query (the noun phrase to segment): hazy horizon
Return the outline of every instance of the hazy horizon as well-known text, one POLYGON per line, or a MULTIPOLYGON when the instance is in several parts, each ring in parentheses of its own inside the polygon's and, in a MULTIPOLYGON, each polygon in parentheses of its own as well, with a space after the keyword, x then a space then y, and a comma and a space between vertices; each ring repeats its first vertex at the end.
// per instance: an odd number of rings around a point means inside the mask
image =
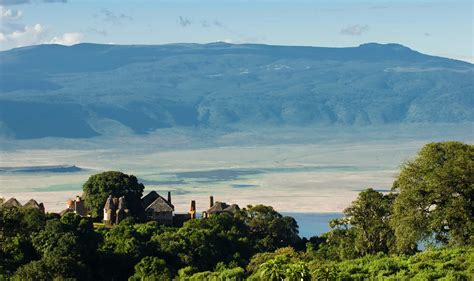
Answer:
MULTIPOLYGON (((17 49, 28 48, 37 46, 48 45, 56 45, 61 46, 70 47, 78 45, 99 45, 122 46, 149 46, 176 45, 206 45, 222 43, 232 45, 266 45, 288 47, 299 47, 322 48, 353 48, 358 47, 362 45, 369 44, 392 45, 400 45, 408 48, 415 51, 419 51, 409 46, 395 42, 382 42, 372 41, 362 42, 358 44, 341 46, 323 46, 315 45, 293 44, 272 44, 253 42, 244 42, 238 43, 222 41, 196 42, 186 41, 172 42, 156 44, 132 44, 102 43, 99 42, 87 41, 86 41, 68 45, 57 43, 47 43, 49 42, 25 46, 21 46, 13 47, 9 49, 0 50, 0 52, 6 52, 17 49)), ((421 52, 426 55, 460 61, 461 62, 465 62, 470 64, 474 64, 474 60, 439 55, 421 52)))
POLYGON ((55 1, 29 0, 9 0, 0 2, 2 25, 0 32, 0 49, 5 50, 20 46, 34 45, 40 43, 54 43, 68 45, 83 42, 126 44, 158 44, 180 42, 207 42, 260 43, 280 45, 327 46, 339 47, 359 45, 366 42, 399 43, 427 54, 473 62, 472 14, 473 2, 464 0, 452 1, 327 1, 323 0, 311 1, 212 1, 119 1, 85 1, 63 0, 55 1))

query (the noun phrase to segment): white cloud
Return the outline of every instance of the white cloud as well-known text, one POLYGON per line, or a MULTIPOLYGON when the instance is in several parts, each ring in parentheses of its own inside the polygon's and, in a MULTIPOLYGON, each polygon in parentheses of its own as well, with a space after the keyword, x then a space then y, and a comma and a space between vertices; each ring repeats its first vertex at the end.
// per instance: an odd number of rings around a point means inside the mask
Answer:
MULTIPOLYGON (((0 5, 0 18, 1 22, 0 27, 0 43, 2 43, 1 49, 48 43, 53 43, 66 45, 70 45, 79 43, 82 37, 82 33, 65 33, 61 36, 50 39, 48 29, 41 24, 27 25, 22 24, 14 21, 21 19, 23 15, 22 11, 0 5)), ((22 1, 4 1, 0 0, 0 4, 10 4, 19 3, 22 1)), ((50 3, 55 2, 67 2, 64 0, 41 0, 41 1, 50 3)))
POLYGON ((361 25, 358 24, 354 25, 348 26, 342 29, 341 29, 340 33, 345 35, 358 36, 359 36, 369 31, 369 26, 367 25, 361 25))
POLYGON ((36 24, 31 26, 27 25, 20 25, 14 30, 4 31, 0 30, 0 42, 4 45, 2 49, 6 47, 19 47, 31 45, 42 44, 48 44, 55 43, 53 44, 71 45, 76 44, 80 42, 84 34, 73 32, 69 33, 65 33, 60 36, 56 36, 49 40, 48 31, 42 24, 36 24))
POLYGON ((83 34, 75 32, 71 33, 65 33, 60 37, 53 37, 53 39, 49 42, 55 44, 68 45, 72 45, 80 43, 83 36, 83 34))
POLYGON ((5 21, 16 20, 21 19, 23 15, 22 11, 19 10, 9 9, 2 6, 0 6, 0 19, 5 21))
POLYGON ((35 44, 42 40, 45 33, 45 28, 41 24, 29 25, 25 25, 14 21, 21 19, 23 15, 22 11, 9 8, 4 6, 0 6, 0 18, 1 22, 0 29, 0 42, 9 45, 17 47, 22 46, 28 45, 35 44))
POLYGON ((45 33, 45 28, 40 24, 36 24, 32 26, 27 25, 18 30, 13 31, 9 33, 0 32, 0 42, 6 42, 11 43, 17 47, 29 45, 37 44, 43 40, 45 33))

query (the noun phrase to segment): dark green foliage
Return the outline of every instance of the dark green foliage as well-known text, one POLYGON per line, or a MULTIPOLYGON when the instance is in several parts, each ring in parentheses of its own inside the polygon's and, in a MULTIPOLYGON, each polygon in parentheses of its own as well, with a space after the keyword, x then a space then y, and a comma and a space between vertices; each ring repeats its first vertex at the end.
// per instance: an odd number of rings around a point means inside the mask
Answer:
POLYGON ((176 231, 168 231, 162 234, 153 236, 151 241, 156 241, 159 245, 164 254, 170 257, 174 257, 174 261, 179 267, 190 266, 196 267, 200 270, 213 269, 218 262, 242 264, 245 260, 249 259, 252 253, 251 241, 246 237, 249 237, 247 226, 239 219, 226 213, 218 215, 214 215, 207 219, 189 221, 176 231))
POLYGON ((399 195, 395 201, 392 224, 397 238, 397 249, 402 252, 412 252, 416 249, 416 245, 421 239, 430 242, 457 245, 474 244, 474 146, 457 142, 430 143, 422 148, 414 160, 406 162, 402 167, 401 172, 393 185, 393 189, 399 191, 399 195))
POLYGON ((100 268, 100 275, 102 279, 111 279, 122 280, 124 277, 132 275, 134 271, 134 267, 143 257, 155 255, 159 254, 159 245, 153 242, 152 236, 162 234, 163 228, 155 222, 151 222, 144 224, 135 224, 129 220, 124 220, 119 224, 110 229, 103 228, 98 230, 102 233, 103 241, 99 246, 100 268))
POLYGON ((220 262, 244 266, 253 254, 265 250, 274 250, 278 248, 293 245, 299 241, 298 226, 293 218, 284 217, 268 206, 259 205, 243 210, 234 216, 225 213, 214 215, 207 219, 189 221, 176 231, 166 231, 152 237, 152 241, 159 245, 161 251, 176 269, 187 266, 192 266, 200 270, 211 270, 220 262))
POLYGON ((285 216, 283 216, 277 212, 270 206, 257 205, 255 206, 248 206, 248 208, 243 210, 240 214, 246 225, 248 225, 250 234, 256 241, 256 245, 254 245, 258 251, 262 252, 267 251, 272 251, 285 246, 297 244, 300 240, 298 233, 298 226, 294 218, 285 216))
POLYGON ((135 268, 135 274, 128 279, 130 280, 171 280, 171 275, 169 269, 168 269, 165 261, 156 257, 152 257, 148 256, 143 258, 139 263, 135 265, 134 270, 135 268))
POLYGON ((347 218, 350 225, 350 229, 354 232, 354 246, 357 253, 361 256, 369 254, 374 254, 379 252, 388 253, 392 247, 394 240, 394 236, 393 231, 390 227, 389 223, 391 215, 391 209, 393 201, 396 196, 392 194, 385 195, 372 189, 368 189, 358 194, 357 200, 352 203, 350 207, 344 210, 344 213, 347 218))
POLYGON ((78 260, 93 261, 100 237, 93 230, 93 226, 91 220, 72 213, 68 213, 59 220, 55 219, 47 220, 45 227, 32 238, 33 245, 38 252, 43 257, 69 257, 78 260))
POLYGON ((0 208, 1 218, 0 229, 1 233, 0 250, 0 275, 14 276, 13 280, 51 280, 57 278, 63 278, 90 279, 92 275, 91 266, 94 262, 95 253, 99 237, 93 230, 91 221, 71 213, 67 214, 59 220, 53 216, 46 216, 38 210, 31 208, 0 208))
POLYGON ((39 256, 33 247, 31 240, 32 235, 43 228, 45 223, 45 216, 39 210, 31 208, 4 208, 0 207, 0 275, 7 275, 13 273, 17 267, 27 263, 32 260, 36 259, 39 256))
POLYGON ((13 277, 13 280, 63 280, 92 280, 90 274, 89 269, 81 262, 67 256, 65 257, 46 257, 40 260, 33 261, 19 268, 13 277))
POLYGON ((58 277, 82 279, 91 279, 96 261, 96 250, 100 237, 94 232, 91 219, 83 218, 73 213, 68 213, 59 220, 55 219, 48 220, 44 228, 32 237, 32 242, 35 249, 39 254, 41 259, 26 265, 18 270, 16 275, 25 278, 31 274, 43 274, 45 280, 51 279, 58 277))
POLYGON ((143 184, 139 183, 136 177, 132 175, 128 175, 117 171, 110 171, 92 175, 83 186, 83 190, 86 198, 86 205, 90 211, 93 217, 100 219, 103 217, 103 208, 107 198, 110 195, 117 197, 125 196, 127 206, 133 216, 140 217, 142 214, 141 198, 143 193, 144 188, 143 184))
MULTIPOLYGON (((260 205, 244 208, 235 214, 223 213, 206 218, 187 221, 180 228, 166 227, 155 222, 137 223, 137 219, 129 218, 110 228, 102 227, 93 230, 92 219, 69 213, 61 217, 51 214, 45 215, 34 209, 20 208, 0 208, 0 279, 25 280, 168 280, 175 278, 182 280, 339 280, 468 280, 474 275, 473 218, 472 198, 473 194, 473 153, 472 146, 454 142, 430 144, 423 148, 416 159, 405 164, 394 185, 399 194, 382 194, 371 189, 361 192, 358 197, 344 212, 345 217, 329 222, 332 230, 318 237, 300 239, 295 219, 282 216, 271 207, 260 205), (437 241, 423 252, 415 253, 417 242, 423 239, 437 241)), ((89 180, 92 198, 100 191, 91 187, 96 182, 114 190, 128 190, 120 185, 125 182, 135 188, 135 197, 143 192, 135 177, 113 172, 102 178, 89 180)))
MULTIPOLYGON (((351 259, 369 254, 374 254, 379 252, 388 253, 392 250, 395 239, 393 231, 390 226, 390 222, 393 199, 397 196, 393 194, 384 195, 372 189, 367 189, 359 194, 358 198, 348 208, 344 210, 345 217, 330 221, 331 231, 322 235, 326 243, 319 243, 318 248, 318 254, 326 259, 337 260, 351 259)), ((314 246, 311 250, 317 250, 314 246)))

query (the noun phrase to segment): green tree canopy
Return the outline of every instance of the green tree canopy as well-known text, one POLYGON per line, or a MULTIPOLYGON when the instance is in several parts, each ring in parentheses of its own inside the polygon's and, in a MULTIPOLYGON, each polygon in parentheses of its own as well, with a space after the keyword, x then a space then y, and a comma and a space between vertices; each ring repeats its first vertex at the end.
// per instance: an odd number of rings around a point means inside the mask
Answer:
POLYGON ((255 206, 248 206, 248 208, 241 211, 239 215, 241 216, 248 227, 251 236, 256 243, 255 248, 259 251, 273 251, 281 247, 292 246, 298 243, 300 240, 297 221, 294 218, 282 215, 276 211, 271 206, 257 205, 255 206))
POLYGON ((356 200, 352 202, 350 206, 344 210, 344 217, 330 221, 330 227, 333 229, 321 236, 326 240, 318 246, 317 254, 327 259, 338 260, 344 260, 363 256, 369 254, 374 254, 380 252, 387 253, 392 250, 395 238, 390 223, 393 202, 396 195, 392 194, 385 195, 372 189, 367 189, 359 194, 356 200))
POLYGON ((156 257, 148 256, 143 258, 140 262, 135 265, 135 274, 128 279, 130 280, 171 280, 171 275, 165 261, 156 257))
POLYGON ((117 197, 125 196, 127 206, 133 216, 138 217, 142 215, 143 209, 142 211, 141 199, 144 189, 144 185, 138 182, 137 178, 134 176, 115 171, 109 171, 107 172, 99 173, 91 176, 83 186, 83 190, 85 195, 87 208, 91 211, 93 217, 101 219, 103 216, 103 208, 107 198, 110 195, 117 197))
POLYGON ((345 217, 348 217, 348 222, 355 236, 354 245, 356 250, 360 256, 381 252, 388 253, 394 242, 394 235, 389 223, 391 214, 391 210, 393 201, 396 196, 392 194, 385 195, 372 189, 368 189, 358 194, 358 199, 352 202, 351 206, 344 210, 345 217))
POLYGON ((45 223, 45 215, 37 209, 20 207, 4 208, 0 206, 0 279, 3 274, 10 274, 15 271, 16 268, 33 260, 38 258, 38 254, 34 248, 31 241, 30 236, 44 227, 45 223))
POLYGON ((438 243, 459 245, 470 244, 474 243, 474 150, 474 146, 458 142, 441 142, 427 144, 419 152, 416 158, 403 164, 400 174, 393 185, 393 189, 400 192, 394 203, 393 218, 390 222, 395 230, 398 250, 404 252, 412 252, 416 250, 417 243, 422 240, 438 243))
POLYGON ((241 263, 243 259, 248 259, 251 255, 251 246, 248 239, 249 235, 247 228, 242 221, 229 214, 224 213, 214 215, 209 218, 192 220, 186 222, 181 228, 176 231, 168 231, 159 234, 152 237, 152 241, 156 241, 165 255, 178 257, 179 259, 170 263, 177 268, 189 265, 195 267, 199 270, 208 270, 213 269, 218 262, 231 263, 241 263))
POLYGON ((46 257, 40 260, 33 261, 19 268, 11 280, 30 280, 91 280, 90 271, 83 263, 70 257, 46 257))

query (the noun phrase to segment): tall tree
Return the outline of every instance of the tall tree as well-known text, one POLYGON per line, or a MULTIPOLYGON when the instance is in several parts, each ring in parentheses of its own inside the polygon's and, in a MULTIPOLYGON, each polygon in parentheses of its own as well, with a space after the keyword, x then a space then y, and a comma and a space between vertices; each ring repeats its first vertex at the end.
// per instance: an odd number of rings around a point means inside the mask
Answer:
POLYGON ((271 206, 258 205, 254 206, 248 206, 248 208, 241 211, 237 216, 241 217, 249 228, 250 235, 256 243, 255 248, 259 251, 273 251, 279 248, 289 246, 294 246, 300 241, 298 225, 295 219, 287 216, 283 216, 272 208, 271 206))
POLYGON ((474 146, 458 142, 440 142, 427 144, 419 152, 416 158, 403 164, 400 174, 393 185, 393 189, 400 192, 394 203, 393 217, 391 223, 395 230, 398 250, 402 252, 412 252, 416 250, 417 243, 422 240, 438 243, 458 245, 474 244, 474 146))
POLYGON ((336 260, 342 260, 351 259, 369 254, 373 254, 381 252, 387 253, 392 249, 395 240, 393 230, 390 225, 391 211, 394 199, 396 195, 392 194, 385 195, 372 189, 367 189, 359 194, 356 200, 352 202, 350 206, 344 210, 344 217, 330 221, 330 227, 333 229, 321 236, 327 240, 319 246, 317 253, 327 259, 336 260))
POLYGON ((100 219, 103 217, 103 208, 107 198, 110 195, 117 197, 125 196, 127 206, 133 216, 138 217, 142 215, 142 211, 141 199, 144 189, 144 185, 138 182, 137 178, 134 176, 115 171, 110 171, 101 173, 91 176, 83 186, 86 202, 85 202, 93 217, 100 219))
POLYGON ((361 256, 382 252, 387 253, 394 243, 394 235, 389 223, 392 205, 395 195, 391 194, 385 195, 372 189, 367 189, 359 194, 357 199, 352 203, 350 207, 344 210, 344 214, 348 217, 348 221, 355 236, 354 244, 356 250, 361 256))

